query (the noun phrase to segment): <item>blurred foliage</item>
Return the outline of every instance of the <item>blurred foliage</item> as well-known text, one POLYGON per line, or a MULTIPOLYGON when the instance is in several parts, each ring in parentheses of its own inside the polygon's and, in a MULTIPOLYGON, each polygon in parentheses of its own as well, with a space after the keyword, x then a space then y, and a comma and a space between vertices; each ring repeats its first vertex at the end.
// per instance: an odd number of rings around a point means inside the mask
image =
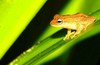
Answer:
POLYGON ((41 2, 39 2, 36 0, 32 1, 34 0, 26 1, 28 0, 24 0, 24 3, 23 0, 0 0, 0 60, 6 52, 11 46, 18 37, 26 27, 29 23, 31 20, 36 14, 46 1, 41 0, 41 2), (37 6, 35 6, 36 4, 34 3, 37 3, 38 2, 37 6))

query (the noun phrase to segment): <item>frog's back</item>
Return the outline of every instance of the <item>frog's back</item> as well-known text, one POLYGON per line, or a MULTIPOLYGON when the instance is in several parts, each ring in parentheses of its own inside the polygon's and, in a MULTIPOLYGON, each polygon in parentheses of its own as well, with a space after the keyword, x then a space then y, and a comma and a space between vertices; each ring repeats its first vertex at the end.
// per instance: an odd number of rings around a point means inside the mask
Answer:
POLYGON ((84 14, 80 13, 76 14, 75 15, 71 17, 74 21, 78 22, 84 25, 88 25, 94 22, 96 18, 93 16, 88 16, 84 14))

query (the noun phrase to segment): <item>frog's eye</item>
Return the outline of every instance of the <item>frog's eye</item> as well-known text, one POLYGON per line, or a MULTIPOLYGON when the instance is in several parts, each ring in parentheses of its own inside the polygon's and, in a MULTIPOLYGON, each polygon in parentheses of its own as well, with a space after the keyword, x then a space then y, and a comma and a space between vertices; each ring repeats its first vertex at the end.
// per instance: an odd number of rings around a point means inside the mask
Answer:
POLYGON ((62 20, 60 19, 56 20, 59 22, 57 23, 62 23, 62 20))

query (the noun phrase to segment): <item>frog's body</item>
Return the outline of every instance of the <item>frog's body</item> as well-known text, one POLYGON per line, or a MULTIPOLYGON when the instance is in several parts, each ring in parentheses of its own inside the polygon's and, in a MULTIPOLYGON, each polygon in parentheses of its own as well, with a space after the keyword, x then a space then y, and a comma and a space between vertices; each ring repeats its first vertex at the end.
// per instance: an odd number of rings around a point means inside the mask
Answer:
POLYGON ((65 38, 64 37, 64 41, 67 37, 67 39, 72 38, 73 38, 83 30, 84 30, 88 27, 87 26, 94 22, 96 18, 93 16, 88 16, 84 14, 80 13, 72 15, 60 15, 56 14, 54 17, 54 19, 49 23, 53 26, 56 27, 60 27, 68 29, 68 32, 65 38), (76 30, 76 33, 75 31, 73 32, 70 31, 72 30, 76 30))

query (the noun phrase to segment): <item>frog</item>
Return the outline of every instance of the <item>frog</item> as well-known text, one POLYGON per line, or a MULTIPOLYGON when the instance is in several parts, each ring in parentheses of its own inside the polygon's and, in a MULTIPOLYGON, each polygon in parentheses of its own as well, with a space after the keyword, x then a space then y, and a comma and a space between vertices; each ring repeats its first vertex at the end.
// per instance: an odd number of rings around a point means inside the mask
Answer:
POLYGON ((81 32, 86 30, 86 28, 96 20, 96 17, 94 16, 90 16, 83 13, 77 13, 75 14, 69 14, 63 15, 55 14, 53 18, 50 22, 50 25, 55 27, 59 27, 67 29, 67 33, 63 39, 64 40, 69 39, 73 39, 74 38, 81 33, 81 32))

